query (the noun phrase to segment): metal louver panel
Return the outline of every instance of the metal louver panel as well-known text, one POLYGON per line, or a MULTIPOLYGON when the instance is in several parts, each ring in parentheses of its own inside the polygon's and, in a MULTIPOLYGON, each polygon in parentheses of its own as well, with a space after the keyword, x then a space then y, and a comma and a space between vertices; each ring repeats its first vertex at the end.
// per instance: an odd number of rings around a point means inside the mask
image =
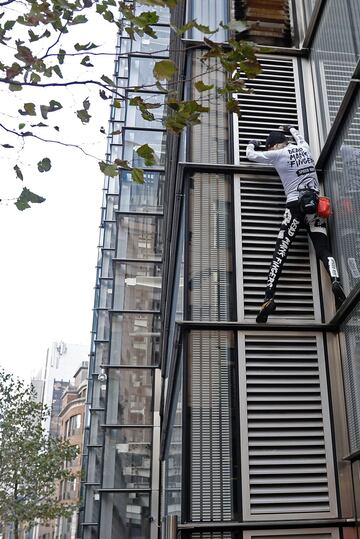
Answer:
POLYGON ((244 532, 243 539, 314 539, 339 539, 339 531, 335 528, 324 528, 322 529, 311 529, 277 530, 248 531, 244 532))
POLYGON ((327 394, 326 374, 321 337, 313 334, 292 334, 282 335, 278 333, 263 334, 255 333, 239 334, 239 358, 242 464, 244 517, 249 520, 315 518, 336 516, 336 502, 331 435, 327 394))
POLYGON ((245 150, 249 139, 259 139, 264 143, 269 131, 278 129, 280 124, 298 124, 293 59, 267 56, 260 59, 262 73, 248 82, 247 86, 252 88, 253 92, 249 94, 240 94, 236 96, 239 102, 242 113, 240 117, 234 115, 236 124, 234 129, 235 137, 238 132, 238 149, 240 161, 249 163, 245 156, 245 150))
MULTIPOLYGON (((243 176, 239 179, 235 179, 235 208, 238 208, 236 229, 238 233, 238 267, 242 274, 238 276, 239 290, 239 313, 243 313, 245 318, 251 318, 255 316, 263 300, 267 276, 284 210, 285 198, 281 183, 277 174, 269 172, 243 176), (241 281, 243 288, 241 292, 241 281)), ((271 317, 314 320, 317 316, 314 310, 312 275, 307 235, 303 229, 293 241, 278 284, 276 294, 277 310, 271 317)))
POLYGON ((233 483, 232 464, 232 436, 231 423, 232 411, 231 407, 232 365, 234 349, 233 334, 228 332, 195 331, 190 333, 189 344, 189 396, 191 453, 190 458, 190 520, 195 522, 208 521, 228 521, 232 519, 233 512, 232 487, 233 483))

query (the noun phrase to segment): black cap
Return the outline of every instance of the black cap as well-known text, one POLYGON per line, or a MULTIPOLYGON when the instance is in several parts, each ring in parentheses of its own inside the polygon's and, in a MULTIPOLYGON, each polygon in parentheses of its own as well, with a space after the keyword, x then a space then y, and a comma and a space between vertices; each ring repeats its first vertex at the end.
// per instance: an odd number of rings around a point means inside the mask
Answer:
POLYGON ((265 142, 265 146, 267 150, 276 144, 279 144, 287 141, 287 139, 284 133, 280 131, 273 131, 271 132, 270 132, 265 142))

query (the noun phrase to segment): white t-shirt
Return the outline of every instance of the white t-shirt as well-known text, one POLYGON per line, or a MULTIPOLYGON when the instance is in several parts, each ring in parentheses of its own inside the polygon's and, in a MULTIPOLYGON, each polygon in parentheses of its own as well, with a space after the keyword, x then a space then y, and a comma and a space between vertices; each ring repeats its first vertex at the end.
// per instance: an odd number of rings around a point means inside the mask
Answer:
POLYGON ((249 160, 273 165, 278 173, 282 182, 287 199, 286 202, 296 201, 299 197, 299 190, 307 188, 319 191, 319 184, 316 172, 314 161, 308 144, 294 127, 290 131, 297 144, 291 143, 281 149, 264 151, 255 151, 253 144, 248 144, 246 151, 246 156, 249 160))

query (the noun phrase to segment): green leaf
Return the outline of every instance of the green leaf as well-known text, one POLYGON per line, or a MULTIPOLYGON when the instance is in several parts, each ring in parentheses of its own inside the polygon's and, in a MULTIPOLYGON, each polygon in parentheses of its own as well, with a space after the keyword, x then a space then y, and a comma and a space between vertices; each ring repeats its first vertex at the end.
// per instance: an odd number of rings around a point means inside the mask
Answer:
POLYGON ((138 168, 133 168, 131 172, 132 179, 134 183, 141 184, 145 183, 144 182, 144 172, 142 169, 138 168))
POLYGON ((8 79, 12 79, 21 73, 22 73, 23 69, 18 63, 14 62, 10 67, 6 68, 6 76, 8 79))
POLYGON ((89 123, 91 116, 85 109, 83 109, 76 111, 76 114, 79 119, 80 119, 83 124, 85 124, 89 123))
POLYGON ((59 51, 57 55, 58 62, 62 65, 64 63, 64 59, 66 54, 66 51, 63 49, 59 49, 59 51))
POLYGON ((212 34, 216 33, 218 29, 211 30, 208 26, 204 25, 198 23, 196 19, 190 21, 184 25, 178 28, 177 28, 173 26, 172 27, 178 35, 180 35, 194 28, 201 32, 202 33, 211 35, 212 34))
POLYGON ((118 166, 115 164, 107 163, 103 161, 99 162, 100 171, 102 172, 106 175, 111 177, 115 177, 118 176, 118 166))
POLYGON ((21 84, 19 83, 13 83, 9 84, 9 90, 13 92, 21 91, 23 88, 21 84))
POLYGON ((44 158, 40 161, 39 161, 37 165, 38 169, 41 173, 44 172, 48 172, 51 168, 51 162, 49 158, 44 158))
POLYGON ((57 65, 53 66, 54 73, 55 72, 58 76, 58 77, 62 79, 63 77, 60 67, 57 65))
POLYGON ((20 123, 18 127, 19 130, 22 130, 25 126, 27 124, 23 123, 20 123))
POLYGON ((57 111, 63 108, 60 102, 53 100, 51 100, 49 104, 49 106, 45 105, 41 105, 40 108, 41 114, 43 118, 47 120, 48 118, 48 113, 57 111))
POLYGON ((90 106, 90 103, 89 98, 86 98, 83 102, 84 111, 85 109, 86 111, 89 110, 90 106))
POLYGON ((144 144, 137 149, 136 152, 142 159, 144 159, 145 166, 152 166, 154 165, 156 161, 155 156, 154 149, 149 146, 148 144, 144 144))
POLYGON ((22 115, 36 116, 35 104, 33 103, 25 103, 24 106, 24 110, 19 109, 18 112, 22 115))
POLYGON ((34 73, 31 73, 31 82, 35 84, 36 84, 41 81, 41 77, 36 73, 32 72, 34 73))
POLYGON ((175 63, 171 60, 162 60, 155 63, 153 70, 154 77, 158 80, 170 80, 174 75, 177 70, 175 63))
POLYGON ((11 20, 9 20, 5 22, 4 26, 4 30, 6 31, 11 30, 14 26, 16 22, 17 21, 11 20))
POLYGON ((122 108, 121 107, 121 101, 118 99, 114 99, 113 104, 114 107, 118 109, 122 108))
POLYGON ((202 92, 210 90, 214 88, 214 86, 213 84, 209 85, 206 84, 201 80, 194 83, 194 87, 200 92, 202 92))
POLYGON ((72 25, 81 24, 88 22, 88 20, 86 16, 84 15, 76 15, 73 20, 68 24, 72 25))
POLYGON ((111 86, 115 86, 114 82, 108 77, 106 75, 102 75, 101 78, 105 83, 106 84, 111 86))
POLYGON ((90 41, 89 43, 82 45, 78 43, 77 42, 74 46, 75 50, 79 52, 80 51, 84 50, 87 51, 99 47, 90 41))
POLYGON ((240 115, 240 107, 239 103, 236 99, 232 98, 228 98, 226 102, 226 108, 228 112, 233 113, 240 115))
POLYGON ((41 203, 45 201, 45 198, 42 197, 32 192, 28 189, 24 187, 20 195, 15 203, 16 207, 21 211, 26 210, 24 209, 30 208, 30 203, 41 203))
MULTIPOLYGON (((119 167, 128 170, 132 170, 127 160, 115 159, 114 163, 119 167)), ((120 132, 121 134, 121 131, 120 132)))
POLYGON ((93 65, 90 61, 90 57, 88 55, 86 56, 82 59, 80 63, 86 67, 93 67, 93 65))
POLYGON ((18 165, 15 165, 14 168, 16 175, 16 177, 22 181, 23 181, 23 175, 21 170, 18 165))

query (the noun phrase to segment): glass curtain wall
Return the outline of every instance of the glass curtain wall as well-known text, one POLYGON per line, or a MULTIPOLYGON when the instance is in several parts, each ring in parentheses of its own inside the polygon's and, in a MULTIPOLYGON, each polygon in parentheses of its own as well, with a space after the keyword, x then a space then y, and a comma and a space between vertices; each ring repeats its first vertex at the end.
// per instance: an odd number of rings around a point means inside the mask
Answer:
POLYGON ((158 12, 159 20, 155 29, 159 40, 145 37, 131 40, 125 31, 119 34, 114 79, 130 99, 138 95, 151 103, 159 103, 152 122, 145 122, 136 107, 127 103, 120 108, 113 106, 111 112, 108 156, 111 161, 117 158, 128 160, 134 166, 144 167, 144 184, 134 183, 128 171, 122 171, 118 179, 107 178, 103 203, 94 324, 91 370, 92 375, 88 417, 86 491, 85 516, 83 524, 83 539, 111 539, 118 537, 143 539, 157 536, 159 475, 158 466, 159 454, 152 449, 158 447, 160 433, 159 404, 160 373, 158 367, 160 359, 160 304, 163 242, 162 227, 164 183, 164 153, 165 135, 162 123, 164 96, 156 87, 152 71, 154 63, 168 55, 169 10, 159 7, 148 7, 134 3, 137 14, 149 10, 158 12), (146 142, 153 147, 157 158, 155 167, 146 168, 135 150, 146 142))

